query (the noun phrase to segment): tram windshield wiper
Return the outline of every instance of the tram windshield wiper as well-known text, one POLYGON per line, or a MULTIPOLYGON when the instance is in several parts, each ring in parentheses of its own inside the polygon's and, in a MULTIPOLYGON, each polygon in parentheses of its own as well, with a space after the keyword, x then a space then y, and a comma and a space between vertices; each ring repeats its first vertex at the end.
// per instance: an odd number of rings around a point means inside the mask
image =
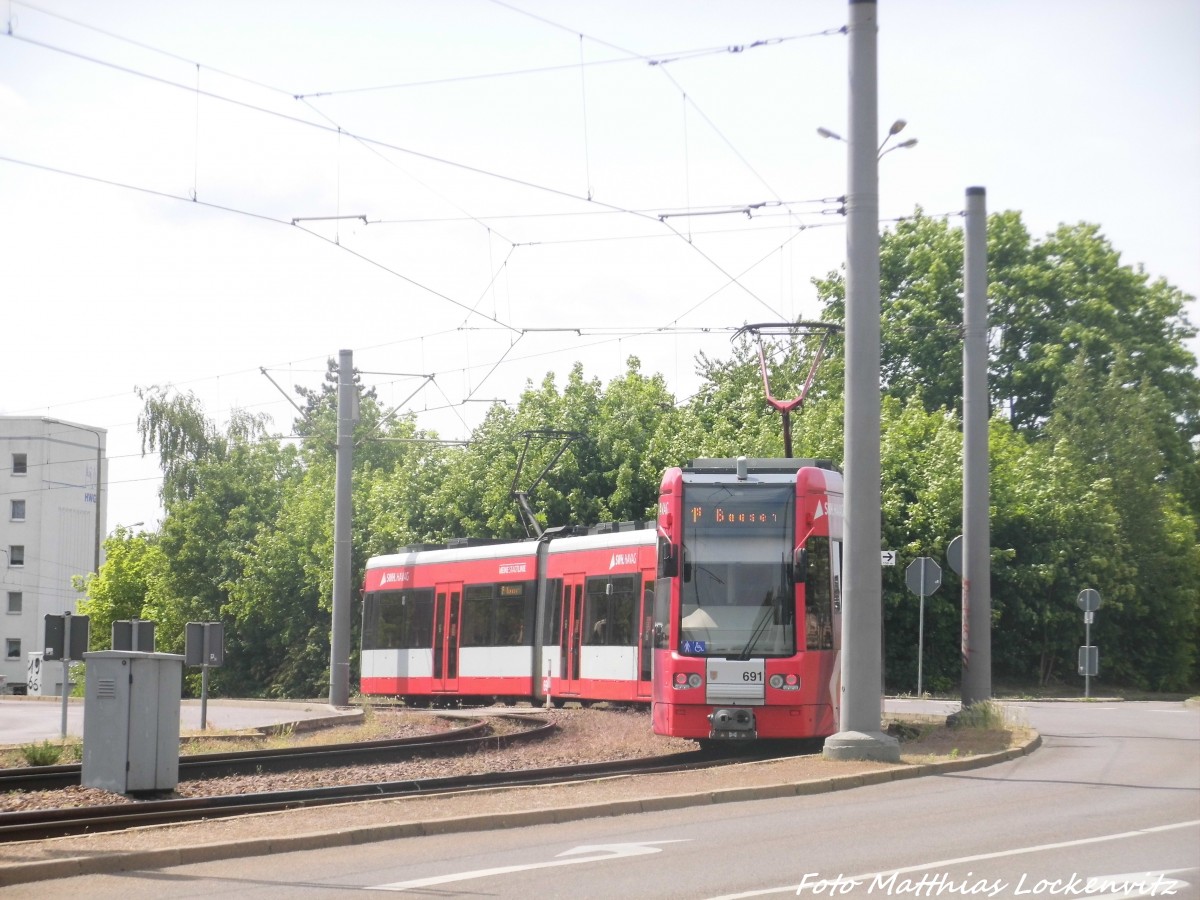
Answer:
POLYGON ((753 649, 771 621, 772 615, 780 603, 774 595, 774 591, 768 591, 762 605, 760 614, 756 619, 755 626, 747 643, 736 659, 748 662, 753 649))

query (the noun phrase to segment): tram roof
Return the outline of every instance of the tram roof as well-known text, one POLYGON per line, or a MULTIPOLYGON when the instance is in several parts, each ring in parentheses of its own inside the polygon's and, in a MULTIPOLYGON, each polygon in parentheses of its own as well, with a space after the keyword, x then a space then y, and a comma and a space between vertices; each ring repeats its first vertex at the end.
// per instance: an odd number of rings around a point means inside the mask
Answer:
MULTIPOLYGON (((793 475, 803 468, 817 468, 837 472, 841 472, 831 460, 810 458, 747 458, 745 461, 748 474, 782 474, 793 475)), ((738 466, 738 458, 700 458, 692 460, 687 466, 682 467, 682 472, 701 474, 736 474, 738 466)))

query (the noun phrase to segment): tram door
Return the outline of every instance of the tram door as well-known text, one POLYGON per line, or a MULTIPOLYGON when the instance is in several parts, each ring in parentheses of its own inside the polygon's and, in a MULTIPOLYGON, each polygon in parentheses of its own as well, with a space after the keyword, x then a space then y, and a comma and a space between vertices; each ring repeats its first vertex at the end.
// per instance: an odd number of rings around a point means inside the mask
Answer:
POLYGON ((560 693, 567 694, 579 694, 579 687, 583 622, 584 586, 585 574, 565 575, 563 588, 560 645, 562 670, 560 674, 562 681, 560 693))
POLYGON ((458 675, 460 623, 462 583, 437 584, 435 592, 433 660, 433 691, 456 691, 458 687, 458 675))
POLYGON ((639 618, 638 649, 638 673, 637 694, 638 698, 650 698, 652 691, 653 629, 655 579, 654 570, 648 570, 643 573, 643 591, 639 618))

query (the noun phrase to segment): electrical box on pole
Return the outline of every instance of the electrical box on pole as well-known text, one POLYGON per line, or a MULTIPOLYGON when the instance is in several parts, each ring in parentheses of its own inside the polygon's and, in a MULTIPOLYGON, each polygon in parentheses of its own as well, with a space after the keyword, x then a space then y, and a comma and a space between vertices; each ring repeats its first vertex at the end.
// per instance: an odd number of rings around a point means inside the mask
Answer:
POLYGON ((1098 647, 1094 646, 1080 646, 1078 656, 1078 674, 1089 677, 1098 675, 1098 647))
POLYGON ((112 649, 121 651, 154 652, 155 648, 155 632, 156 624, 153 620, 120 620, 112 622, 112 649))
POLYGON ((43 659, 47 662, 58 660, 80 660, 88 649, 90 617, 65 613, 60 615, 49 614, 45 616, 45 643, 43 659))
POLYGON ((184 661, 187 666, 202 666, 201 708, 200 713, 200 730, 206 730, 209 668, 223 665, 224 649, 224 637, 223 622, 209 622, 205 623, 191 622, 186 624, 185 635, 185 652, 184 661))
POLYGON ((88 648, 89 638, 89 617, 72 615, 69 611, 59 615, 49 614, 45 616, 45 647, 43 657, 44 663, 56 659, 62 661, 61 710, 61 735, 64 739, 67 735, 68 717, 68 699, 73 687, 70 681, 70 661, 82 659, 88 648))

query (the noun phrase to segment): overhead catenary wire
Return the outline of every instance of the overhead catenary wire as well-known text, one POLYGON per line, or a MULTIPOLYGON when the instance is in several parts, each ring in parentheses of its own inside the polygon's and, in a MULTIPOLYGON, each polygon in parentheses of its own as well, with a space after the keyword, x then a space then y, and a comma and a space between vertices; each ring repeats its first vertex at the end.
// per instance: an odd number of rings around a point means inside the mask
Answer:
MULTIPOLYGON (((497 366, 506 362, 510 363, 518 359, 531 358, 531 357, 518 356, 513 350, 513 345, 511 344, 504 352, 502 357, 493 364, 490 360, 477 366, 473 366, 470 368, 485 368, 490 365, 492 367, 490 371, 495 371, 497 366)), ((489 285, 494 286, 496 280, 500 272, 504 270, 503 264, 500 269, 493 269, 489 285)), ((245 211, 232 209, 232 207, 225 207, 214 204, 202 204, 217 209, 222 209, 234 212, 240 212, 245 213, 245 211)), ((515 333, 524 334, 531 330, 521 329, 516 326, 505 325, 504 327, 509 329, 515 333)), ((626 210, 615 208, 606 212, 612 214, 625 214, 626 210)), ((196 176, 193 179, 193 196, 198 192, 198 182, 196 176)), ((672 229, 670 233, 662 236, 672 236, 679 237, 680 235, 672 229)), ((548 353, 563 352, 571 352, 566 348, 550 351, 548 353)), ((658 59, 653 61, 660 65, 670 61, 668 60, 658 59)), ((196 87, 191 89, 196 93, 197 103, 200 95, 196 90, 196 87)), ((161 193, 162 192, 151 192, 158 193, 162 196, 175 196, 161 193)), ((266 218, 272 221, 278 221, 267 215, 266 218)), ((497 321, 497 317, 493 314, 492 321, 497 321)), ((328 239, 321 235, 316 235, 327 241, 328 239)), ((400 273, 389 269, 394 275, 400 273)), ((461 304, 465 310, 468 308, 465 304, 461 304)), ((339 127, 336 133, 342 133, 339 127)), ((373 261, 364 256, 368 261, 373 263, 373 261)), ((770 305, 766 305, 766 308, 771 309, 770 305)), ((511 248, 508 255, 511 257, 511 248)), ((336 240, 331 243, 338 244, 336 240)), ((116 182, 108 182, 112 184, 116 184, 116 182)), ((516 339, 520 342, 520 336, 516 339)), ((198 70, 200 65, 196 64, 198 70)), ((726 51, 731 48, 725 48, 726 51)), ((179 200, 184 198, 175 198, 179 200)), ((547 354, 538 354, 541 355, 549 355, 547 354)), ((457 302, 452 300, 450 302, 457 302)), ((402 274, 400 277, 404 277, 402 274)), ((771 311, 774 312, 773 308, 771 311)))
MULTIPOLYGON (((340 135, 343 131, 339 125, 326 125, 208 91, 202 91, 165 78, 124 66, 18 34, 8 36, 54 52, 59 52, 89 62, 178 89, 192 91, 197 94, 272 116, 304 126, 315 128, 340 135)), ((582 202, 598 202, 586 196, 458 162, 387 142, 347 132, 358 141, 492 178, 582 202)), ((698 248, 685 236, 664 222, 669 229, 687 243, 706 261, 728 277, 729 273, 708 254, 698 248)), ((774 314, 779 315, 771 306, 743 285, 739 285, 743 291, 774 314)), ((611 209, 637 214, 616 205, 600 203, 611 209)), ((518 12, 524 12, 501 2, 518 12)), ((558 27, 562 26, 543 20, 558 27)), ((622 48, 614 48, 627 52, 622 48)))

